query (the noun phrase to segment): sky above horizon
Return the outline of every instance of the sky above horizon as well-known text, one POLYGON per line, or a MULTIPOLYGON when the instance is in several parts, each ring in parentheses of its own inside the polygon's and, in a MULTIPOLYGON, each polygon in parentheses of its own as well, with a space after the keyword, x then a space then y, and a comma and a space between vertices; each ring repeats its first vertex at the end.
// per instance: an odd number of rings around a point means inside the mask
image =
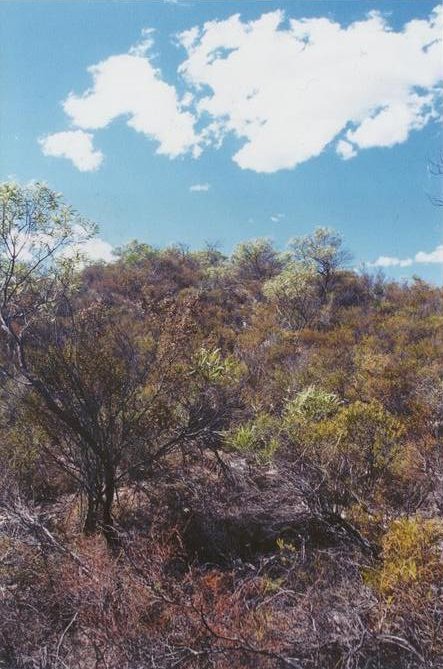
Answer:
POLYGON ((443 156, 441 128, 443 63, 442 36, 442 4, 425 0, 360 1, 184 0, 0 1, 0 44, 2 99, 0 106, 0 180, 45 181, 101 228, 90 253, 109 259, 111 247, 136 239, 159 247, 181 242, 195 249, 216 241, 228 253, 241 240, 269 236, 281 250, 291 237, 310 233, 316 226, 329 226, 342 233, 358 267, 364 262, 399 280, 417 275, 440 284, 443 280, 443 209, 432 202, 443 193, 443 178, 433 175, 432 162, 443 156))

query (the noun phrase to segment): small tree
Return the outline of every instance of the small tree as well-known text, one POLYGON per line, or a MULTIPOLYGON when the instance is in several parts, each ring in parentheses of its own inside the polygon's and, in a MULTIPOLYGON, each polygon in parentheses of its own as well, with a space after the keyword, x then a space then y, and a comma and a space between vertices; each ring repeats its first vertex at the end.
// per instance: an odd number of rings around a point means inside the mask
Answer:
POLYGON ((79 298, 71 303, 68 314, 59 314, 53 323, 34 328, 32 342, 28 348, 28 355, 35 377, 45 380, 45 388, 51 403, 39 392, 32 392, 23 397, 31 422, 39 427, 40 440, 37 446, 76 482, 87 503, 84 529, 88 533, 101 529, 111 544, 115 538, 112 510, 117 488, 126 481, 150 476, 156 463, 167 456, 173 449, 195 440, 205 431, 209 432, 220 407, 214 397, 210 407, 202 405, 203 391, 196 385, 200 375, 192 375, 193 363, 185 349, 190 336, 190 312, 188 307, 165 306, 161 313, 143 314, 133 305, 110 306, 96 300, 87 302, 79 298))
POLYGON ((113 501, 119 484, 130 476, 148 476, 154 464, 175 448, 205 436, 207 446, 215 446, 229 402, 220 400, 221 388, 218 380, 201 382, 200 372, 191 373, 195 367, 192 352, 193 331, 192 324, 193 302, 167 302, 151 310, 127 299, 111 305, 76 290, 75 261, 63 260, 62 252, 75 256, 77 244, 94 229, 62 202, 61 197, 42 185, 25 188, 8 184, 1 188, 2 223, 0 245, 1 296, 0 321, 4 342, 2 372, 7 379, 6 392, 19 385, 25 389, 16 394, 25 405, 32 422, 40 428, 37 446, 74 480, 87 501, 85 531, 92 532, 99 526, 111 543, 115 538, 112 514, 113 501))
POLYGON ((276 275, 284 267, 284 260, 281 256, 275 249, 270 239, 260 238, 258 239, 241 243, 235 248, 231 258, 231 262, 237 271, 240 278, 248 280, 266 280, 276 275))
POLYGON ((58 412, 59 408, 43 380, 35 375, 28 363, 27 348, 31 339, 30 330, 40 320, 50 320, 56 312, 61 300, 73 287, 73 269, 80 244, 94 232, 94 227, 63 202, 62 197, 43 184, 22 187, 14 183, 0 184, 0 325, 5 346, 3 351, 4 357, 3 374, 16 382, 23 382, 37 392, 54 411, 58 412))
POLYGON ((331 229, 324 227, 320 227, 315 230, 313 234, 302 237, 297 237, 291 240, 289 244, 290 249, 295 260, 314 270, 318 278, 321 298, 323 303, 327 301, 330 291, 332 288, 334 276, 338 270, 346 265, 350 258, 349 252, 344 249, 341 235, 331 229))
POLYGON ((283 325, 296 330, 309 326, 317 313, 320 306, 315 273, 311 267, 304 267, 299 263, 290 263, 283 271, 267 281, 264 285, 263 290, 264 295, 274 303, 283 325))
POLYGON ((140 242, 137 240, 133 240, 121 247, 117 247, 114 251, 116 258, 130 265, 134 265, 154 258, 158 253, 154 247, 146 243, 140 242))

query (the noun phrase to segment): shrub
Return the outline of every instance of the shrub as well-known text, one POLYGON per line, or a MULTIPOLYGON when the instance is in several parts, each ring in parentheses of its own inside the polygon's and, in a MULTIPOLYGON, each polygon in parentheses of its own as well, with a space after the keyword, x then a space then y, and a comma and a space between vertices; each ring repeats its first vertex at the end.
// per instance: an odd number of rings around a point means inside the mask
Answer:
POLYGON ((424 596, 432 596, 432 590, 442 582, 443 574, 442 547, 441 542, 443 538, 443 521, 437 518, 425 519, 419 516, 395 519, 390 525, 382 539, 382 565, 375 572, 367 573, 367 580, 385 597, 397 597, 402 595, 405 587, 411 589, 423 589, 424 596))
POLYGON ((220 384, 228 384, 237 382, 243 374, 243 365, 232 356, 223 357, 219 348, 211 350, 203 347, 201 347, 194 357, 194 363, 191 373, 197 374, 204 380, 211 383, 220 384))
POLYGON ((340 399, 334 393, 329 393, 321 389, 316 389, 313 385, 298 393, 295 398, 286 405, 285 412, 286 421, 290 424, 295 422, 306 421, 318 421, 329 417, 335 414, 340 407, 341 403, 340 399))
POLYGON ((268 414, 262 413, 257 416, 254 420, 236 427, 226 435, 226 441, 229 447, 245 455, 252 455, 260 463, 264 464, 270 462, 279 447, 279 432, 277 420, 268 414))

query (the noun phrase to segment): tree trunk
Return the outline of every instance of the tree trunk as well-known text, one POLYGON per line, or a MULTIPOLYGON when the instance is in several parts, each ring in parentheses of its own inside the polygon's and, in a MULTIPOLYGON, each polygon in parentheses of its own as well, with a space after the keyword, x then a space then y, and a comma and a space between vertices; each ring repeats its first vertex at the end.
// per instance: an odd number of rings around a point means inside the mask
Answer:
POLYGON ((83 530, 86 535, 90 535, 95 533, 97 528, 97 501, 92 493, 88 493, 87 500, 87 510, 86 517, 83 530))
POLYGON ((105 472, 105 485, 103 499, 102 524, 102 530, 107 542, 110 547, 115 546, 117 542, 117 534, 114 527, 112 511, 115 493, 115 477, 112 465, 108 465, 105 472))

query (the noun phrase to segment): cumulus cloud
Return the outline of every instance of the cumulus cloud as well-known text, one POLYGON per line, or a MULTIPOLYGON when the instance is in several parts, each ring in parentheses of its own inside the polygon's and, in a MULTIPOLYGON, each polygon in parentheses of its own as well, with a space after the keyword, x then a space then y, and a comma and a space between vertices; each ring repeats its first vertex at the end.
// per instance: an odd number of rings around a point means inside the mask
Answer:
POLYGON ((438 7, 426 18, 409 21, 401 30, 394 31, 380 13, 372 12, 361 20, 345 26, 327 17, 295 19, 280 10, 265 13, 255 20, 245 21, 238 14, 192 27, 178 35, 177 42, 185 51, 184 59, 178 69, 178 82, 168 83, 152 61, 153 30, 144 29, 140 41, 124 53, 111 56, 88 68, 92 81, 91 87, 81 93, 71 92, 62 104, 72 130, 47 136, 40 143, 45 154, 69 157, 81 170, 96 169, 104 156, 93 148, 91 131, 106 128, 116 119, 123 118, 129 127, 157 143, 157 153, 173 158, 189 153, 198 158, 204 148, 219 148, 227 135, 233 135, 241 145, 232 158, 241 168, 266 173, 292 168, 318 155, 331 145, 343 160, 354 158, 360 150, 376 147, 391 147, 407 140, 411 132, 419 130, 441 113, 441 91, 438 86, 443 77, 441 61, 442 7, 438 7), (178 94, 178 83, 186 89, 178 94))
POLYGON ((144 28, 141 32, 141 39, 135 44, 130 48, 128 53, 133 56, 140 57, 146 57, 149 51, 154 44, 154 29, 150 28, 144 28))
POLYGON ((387 256, 381 256, 369 265, 375 267, 405 267, 420 263, 425 264, 439 263, 443 264, 443 244, 437 246, 432 252, 426 252, 420 251, 415 254, 413 258, 408 258, 402 259, 397 257, 387 256))
POLYGON ((293 167, 321 153, 334 140, 338 154, 345 159, 352 158, 360 148, 387 147, 405 141, 412 130, 419 129, 437 115, 438 94, 436 87, 442 77, 441 52, 442 8, 437 8, 428 19, 411 21, 399 32, 393 31, 380 14, 373 12, 363 20, 344 26, 328 18, 290 19, 281 11, 266 13, 256 20, 243 22, 238 14, 221 21, 215 20, 182 33, 179 38, 188 55, 179 72, 200 95, 196 106, 200 116, 212 119, 206 130, 207 142, 220 141, 220 137, 233 132, 244 144, 233 157, 238 166, 261 172, 270 172, 293 167))
POLYGON ((89 261, 93 262, 100 261, 111 262, 115 260, 115 257, 112 252, 113 248, 111 244, 100 238, 92 238, 83 243, 79 248, 79 250, 89 261))
POLYGON ((415 257, 415 261, 419 263, 443 263, 443 244, 437 246, 434 250, 428 253, 426 252, 418 252, 415 257))
POLYGON ((154 68, 147 57, 136 53, 129 53, 110 57, 88 69, 93 78, 93 87, 81 95, 71 93, 63 104, 64 110, 74 125, 83 129, 98 129, 107 127, 112 121, 122 116, 127 118, 127 125, 158 143, 157 153, 166 155, 172 158, 195 148, 197 139, 194 130, 194 119, 191 113, 181 109, 175 88, 162 80, 159 71, 154 68))
POLYGON ((66 258, 74 258, 79 257, 79 262, 80 266, 84 266, 85 264, 103 261, 106 262, 114 262, 116 258, 113 253, 113 246, 108 242, 98 237, 94 237, 86 239, 82 239, 61 251, 60 256, 66 258))
MULTIPOLYGON (((72 231, 72 243, 68 246, 63 246, 54 252, 54 256, 58 258, 75 258, 80 255, 80 264, 83 265, 87 262, 95 262, 100 261, 111 262, 115 261, 112 245, 99 237, 89 237, 85 236, 85 232, 80 226, 75 226, 72 231)), ((16 250, 17 256, 21 262, 35 262, 36 252, 38 256, 41 251, 46 255, 48 248, 53 248, 53 239, 46 234, 34 235, 31 236, 21 233, 16 236, 16 250)))
POLYGON ((77 169, 81 171, 95 171, 102 163, 103 159, 103 155, 100 150, 95 150, 93 146, 93 136, 81 130, 75 130, 55 133, 39 139, 44 156, 63 157, 71 160, 77 169))
POLYGON ((199 183, 197 184, 191 185, 189 189, 191 193, 192 192, 205 192, 209 191, 211 187, 209 183, 199 183))
POLYGON ((401 259, 396 257, 388 256, 380 256, 376 261, 370 264, 370 266, 377 267, 386 267, 384 268, 393 267, 404 267, 409 266, 413 264, 413 260, 410 258, 405 259, 401 259))
POLYGON ((195 118, 188 108, 193 96, 189 94, 180 99, 175 87, 165 82, 159 69, 153 65, 150 51, 154 41, 152 29, 143 29, 140 40, 125 53, 112 56, 88 68, 92 81, 92 87, 81 93, 71 92, 61 104, 74 130, 53 134, 39 140, 44 155, 69 157, 77 168, 83 171, 98 169, 104 157, 100 151, 94 151, 92 146, 93 136, 89 131, 106 128, 116 119, 123 117, 129 127, 157 143, 157 153, 173 158, 188 152, 197 157, 201 151, 198 145, 199 139, 194 129, 195 118))
POLYGON ((340 140, 337 142, 336 149, 337 153, 345 160, 349 160, 357 155, 357 151, 353 145, 348 141, 344 140, 340 140))

